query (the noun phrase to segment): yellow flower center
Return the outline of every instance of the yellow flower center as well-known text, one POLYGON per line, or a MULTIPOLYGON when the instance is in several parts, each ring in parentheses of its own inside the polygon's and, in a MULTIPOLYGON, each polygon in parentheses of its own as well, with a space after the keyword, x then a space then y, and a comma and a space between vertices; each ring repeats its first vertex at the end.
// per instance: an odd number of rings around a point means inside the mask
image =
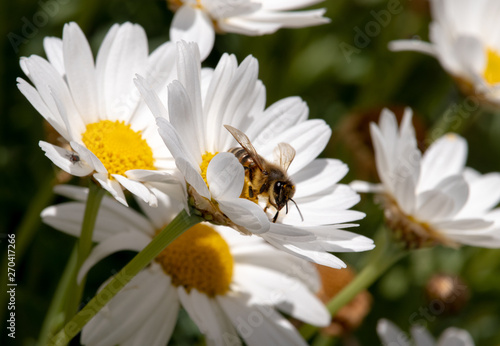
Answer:
POLYGON ((485 69, 483 75, 486 81, 491 85, 495 84, 500 83, 500 53, 488 47, 487 52, 487 64, 485 69))
POLYGON ((202 155, 202 162, 200 165, 201 175, 207 186, 208 186, 207 178, 206 177, 208 166, 210 162, 218 153, 217 151, 215 154, 207 152, 202 155))
POLYGON ((228 245, 221 235, 212 228, 204 224, 198 224, 182 234, 164 250, 160 254, 155 260, 161 264, 165 273, 171 277, 173 286, 182 286, 189 291, 194 288, 201 292, 206 294, 211 297, 224 294, 229 290, 233 272, 233 259, 228 245))
POLYGON ((86 147, 96 155, 108 171, 109 174, 117 174, 124 175, 125 172, 132 169, 146 169, 153 170, 155 169, 152 149, 142 137, 141 131, 134 131, 122 121, 117 121, 103 120, 98 122, 86 125, 86 130, 82 136, 82 140, 86 147))

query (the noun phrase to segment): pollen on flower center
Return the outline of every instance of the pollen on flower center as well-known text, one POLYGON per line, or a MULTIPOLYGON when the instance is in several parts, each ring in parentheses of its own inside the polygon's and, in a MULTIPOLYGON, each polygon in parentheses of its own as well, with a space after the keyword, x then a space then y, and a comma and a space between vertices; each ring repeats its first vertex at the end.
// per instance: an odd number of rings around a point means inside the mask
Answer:
POLYGON ((216 295, 224 294, 228 291, 232 279, 233 269, 233 259, 228 245, 221 235, 212 228, 204 224, 198 224, 181 235, 164 250, 160 254, 155 260, 161 264, 165 273, 171 277, 173 286, 183 286, 189 291, 194 288, 212 297, 216 295))
POLYGON ((215 154, 207 152, 202 155, 202 162, 200 165, 201 175, 207 186, 208 186, 207 178, 206 177, 208 166, 210 162, 218 153, 217 151, 215 154))
POLYGON ((82 140, 86 147, 96 155, 108 171, 109 174, 117 174, 124 175, 125 172, 132 169, 146 169, 153 170, 155 169, 152 149, 142 137, 141 132, 133 130, 122 121, 117 121, 103 120, 98 122, 86 125, 86 130, 82 135, 82 140))
POLYGON ((483 73, 485 80, 491 85, 495 84, 500 83, 500 53, 488 47, 487 52, 487 62, 486 67, 483 73))

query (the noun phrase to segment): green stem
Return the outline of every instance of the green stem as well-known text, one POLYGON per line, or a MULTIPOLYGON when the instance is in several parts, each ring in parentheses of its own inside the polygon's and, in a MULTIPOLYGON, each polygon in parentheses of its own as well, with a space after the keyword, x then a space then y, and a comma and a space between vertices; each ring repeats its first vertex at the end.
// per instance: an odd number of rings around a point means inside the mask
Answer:
POLYGON ((81 231, 78 241, 78 247, 76 269, 72 274, 72 275, 68 289, 69 294, 67 295, 65 321, 66 323, 74 316, 78 309, 85 284, 85 276, 79 285, 77 282, 77 274, 82 265, 90 253, 92 246, 92 240, 94 228, 101 202, 106 191, 92 181, 89 182, 89 188, 81 231))
MULTIPOLYGON (((395 263, 409 252, 390 239, 391 234, 382 228, 377 237, 376 246, 375 250, 371 252, 368 259, 368 263, 355 278, 336 295, 330 301, 327 305, 329 311, 334 317, 341 308, 347 304, 358 294, 369 287, 391 267, 395 263)), ((307 340, 313 336, 318 328, 310 325, 304 325, 300 330, 301 335, 307 340)))
POLYGON ((409 252, 391 239, 387 241, 387 238, 392 234, 385 234, 389 232, 384 232, 383 237, 385 244, 379 244, 373 254, 374 258, 370 259, 368 263, 354 279, 335 296, 330 301, 327 305, 328 309, 333 316, 344 306, 347 304, 358 294, 369 287, 380 277, 394 264, 409 252))
POLYGON ((77 262, 77 254, 78 248, 75 246, 61 278, 54 294, 43 324, 41 330, 38 341, 38 345, 46 345, 50 337, 64 322, 64 316, 62 313, 64 307, 64 303, 70 293, 68 289, 75 272, 77 272, 76 268, 77 262))
POLYGON ((93 299, 64 326, 49 342, 48 345, 65 345, 75 336, 80 332, 84 325, 90 321, 124 286, 167 247, 174 240, 185 231, 203 220, 203 219, 193 214, 190 215, 184 210, 166 227, 113 278, 93 299))

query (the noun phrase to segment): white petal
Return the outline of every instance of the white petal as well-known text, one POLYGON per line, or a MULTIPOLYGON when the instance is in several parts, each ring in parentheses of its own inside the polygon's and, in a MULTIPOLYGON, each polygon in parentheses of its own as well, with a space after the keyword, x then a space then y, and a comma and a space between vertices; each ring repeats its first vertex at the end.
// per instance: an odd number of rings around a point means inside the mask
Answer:
POLYGON ((446 194, 441 192, 437 190, 430 190, 418 195, 417 200, 417 208, 415 212, 415 215, 421 222, 438 221, 451 215, 452 211, 454 210, 455 204, 452 198, 446 194))
POLYGON ((414 51, 430 55, 431 56, 436 56, 435 50, 432 44, 418 40, 414 39, 410 40, 397 40, 389 42, 388 46, 389 50, 397 52, 398 51, 414 51))
POLYGON ((273 237, 269 232, 261 235, 264 239, 277 248, 293 255, 311 262, 338 269, 347 267, 344 262, 332 254, 326 252, 321 242, 304 243, 298 242, 284 242, 279 239, 279 237, 273 237))
POLYGON ((324 0, 267 0, 262 2, 262 9, 271 10, 279 10, 283 11, 288 10, 293 10, 314 5, 323 1, 324 0))
POLYGON ((254 299, 258 298, 263 303, 267 305, 279 305, 279 309, 306 323, 324 327, 330 324, 331 317, 324 305, 301 281, 285 272, 282 273, 265 267, 256 267, 252 265, 239 263, 234 274, 234 282, 243 287, 249 292, 254 299))
POLYGON ((487 60, 485 55, 486 53, 484 47, 483 48, 484 43, 479 40, 478 38, 470 36, 461 36, 457 38, 455 45, 456 49, 457 57, 462 66, 462 71, 467 74, 466 76, 472 79, 476 75, 482 75, 487 60))
POLYGON ((147 38, 143 28, 141 26, 129 23, 123 23, 115 34, 114 27, 110 30, 109 39, 106 36, 106 44, 103 53, 99 52, 99 56, 97 62, 97 66, 99 85, 104 102, 104 107, 105 113, 100 115, 103 119, 124 120, 128 120, 135 110, 140 99, 137 96, 133 81, 134 77, 137 73, 142 74, 147 65, 148 49, 147 38))
POLYGON ((162 44, 151 53, 148 59, 148 68, 144 73, 147 79, 147 83, 154 89, 157 90, 163 87, 168 82, 172 80, 176 75, 176 60, 177 52, 176 45, 172 42, 169 41, 162 44))
MULTIPOLYGON (((258 11, 243 18, 260 23, 277 23, 284 28, 298 28, 319 25, 329 23, 330 19, 323 16, 327 9, 317 9, 313 10, 287 12, 273 11, 258 11)), ((267 33, 273 33, 272 32, 265 32, 267 33)))
POLYGON ((480 175, 473 181, 469 181, 469 197, 467 203, 461 211, 459 215, 461 218, 478 216, 496 206, 500 199, 500 173, 491 173, 481 176, 480 175))
POLYGON ((295 149, 297 153, 288 170, 288 174, 293 175, 305 167, 311 162, 323 151, 331 136, 331 129, 323 120, 315 119, 298 124, 287 130, 283 133, 270 141, 265 148, 258 148, 258 153, 266 157, 272 157, 272 151, 278 143, 283 142, 290 144, 295 149))
POLYGON ((202 142, 203 137, 199 137, 198 128, 202 124, 198 124, 203 116, 196 111, 194 103, 197 103, 190 97, 192 97, 179 81, 173 81, 168 87, 169 112, 170 122, 178 135, 183 141, 186 148, 192 157, 194 162, 201 163, 201 158, 204 153, 202 145, 203 141, 202 142))
POLYGON ((356 181, 352 181, 349 185, 353 190, 359 193, 380 193, 384 192, 384 188, 382 184, 373 184, 368 182, 355 180, 356 181))
POLYGON ((157 206, 157 201, 156 197, 143 183, 129 179, 121 175, 117 174, 111 174, 122 186, 135 195, 139 197, 144 201, 153 207, 157 206))
POLYGON ((241 194, 244 183, 244 169, 236 157, 231 153, 224 152, 216 155, 210 162, 208 166, 206 175, 211 194, 215 199, 238 198, 241 194))
POLYGON ((463 234, 463 235, 458 232, 454 234, 450 234, 447 232, 443 232, 447 237, 460 244, 468 245, 476 247, 479 247, 496 249, 500 248, 500 238, 498 234, 498 229, 494 232, 486 233, 482 233, 477 235, 471 234, 473 233, 467 234, 463 234))
MULTIPOLYGON (((154 230, 141 215, 134 211, 129 211, 128 215, 120 214, 108 209, 103 206, 100 211, 94 228, 92 240, 95 242, 99 242, 112 236, 120 233, 130 231, 138 233, 145 232, 143 233, 151 232, 154 236, 154 230)), ((80 236, 83 217, 84 216, 85 204, 80 202, 69 202, 46 208, 42 211, 41 215, 43 222, 58 230, 76 237, 80 236)))
POLYGON ((80 28, 76 23, 72 22, 64 26, 63 35, 63 45, 64 63, 66 74, 66 79, 70 89, 74 101, 81 115, 86 119, 85 123, 92 123, 98 120, 97 88, 93 56, 88 42, 80 28))
POLYGON ((139 75, 138 74, 134 80, 135 84, 152 113, 156 118, 161 117, 167 120, 169 119, 168 111, 167 110, 155 91, 151 87, 146 79, 139 75))
POLYGON ((61 75, 61 76, 65 75, 64 59, 63 54, 63 43, 61 39, 54 37, 45 37, 43 41, 44 50, 45 50, 48 60, 61 75))
POLYGON ((53 145, 44 141, 40 141, 39 144, 41 148, 45 153, 46 156, 57 166, 66 172, 72 175, 81 177, 86 176, 92 173, 94 169, 76 153, 53 145), (77 162, 71 161, 71 159, 75 155, 79 159, 77 162))
POLYGON ((83 145, 77 142, 71 140, 70 145, 80 156, 80 159, 87 163, 88 164, 93 167, 94 170, 100 173, 106 173, 107 175, 107 170, 97 156, 88 149, 83 145))
POLYGON ((100 46, 97 54, 95 66, 96 72, 97 92, 99 96, 98 98, 99 106, 99 119, 106 119, 106 95, 105 86, 106 71, 111 49, 114 43, 114 41, 120 28, 120 24, 114 24, 108 31, 105 37, 100 46))
POLYGON ((456 328, 447 328, 441 335, 438 341, 438 346, 474 346, 474 342, 470 334, 465 330, 460 329, 456 328))
POLYGON ((104 258, 118 251, 128 250, 140 252, 143 248, 147 246, 151 240, 151 238, 138 232, 131 232, 129 233, 120 233, 112 236, 105 239, 95 246, 79 270, 77 279, 79 284, 83 278, 93 266, 104 258))
POLYGON ((112 346, 122 343, 134 334, 134 333, 150 315, 158 305, 165 290, 160 288, 167 283, 165 274, 158 270, 154 270, 147 269, 142 271, 136 276, 95 316, 91 320, 83 329, 81 339, 82 344, 101 346, 112 346), (130 313, 132 308, 134 313, 130 313))
POLYGON ((316 159, 307 166, 295 174, 291 177, 296 185, 297 190, 294 196, 296 199, 305 196, 312 196, 332 187, 348 173, 348 166, 339 160, 329 159, 316 159))
POLYGON ((371 250, 375 247, 373 240, 359 234, 335 228, 331 226, 323 226, 319 227, 315 227, 305 228, 308 229, 316 236, 318 243, 322 243, 325 250, 331 252, 359 252, 371 250))
MULTIPOLYGON (((178 54, 177 73, 179 82, 181 83, 186 93, 186 102, 189 101, 191 108, 183 114, 190 114, 187 120, 191 122, 192 127, 188 133, 182 133, 178 130, 181 137, 185 134, 195 134, 196 142, 203 144, 205 143, 205 119, 202 108, 201 89, 201 64, 198 52, 197 45, 193 43, 180 42, 177 44, 178 54)), ((174 115, 171 115, 171 123, 178 129, 174 121, 174 115)), ((169 104, 169 112, 172 114, 170 103, 169 104)), ((201 150, 204 146, 199 146, 201 150)), ((169 89, 169 98, 171 97, 169 89)))
POLYGON ((66 131, 60 133, 65 139, 69 141, 73 139, 75 135, 79 138, 81 131, 85 126, 80 115, 77 110, 67 85, 61 76, 53 66, 44 59, 37 56, 32 56, 25 60, 31 79, 44 102, 48 107, 53 115, 58 117, 65 125, 66 131), (71 132, 76 130, 76 134, 71 132), (63 109, 64 114, 60 113, 63 109))
POLYGON ((467 142, 460 136, 453 134, 447 134, 436 141, 429 147, 423 156, 421 166, 421 171, 420 178, 417 190, 422 191, 428 190, 434 187, 442 180, 451 175, 459 174, 463 171, 467 154, 467 142))
POLYGON ((219 199, 218 201, 220 209, 225 215, 227 215, 232 222, 243 227, 252 233, 257 234, 261 234, 267 232, 270 227, 270 222, 267 216, 259 205, 248 200, 240 198, 232 198, 228 199, 219 199))
POLYGON ((231 81, 238 65, 235 56, 224 53, 212 74, 205 92, 203 93, 204 97, 204 112, 206 116, 206 124, 207 128, 206 132, 206 146, 207 151, 214 152, 220 150, 219 142, 222 136, 228 135, 227 130, 220 125, 224 124, 222 119, 226 105, 225 97, 231 84, 231 81))
POLYGON ((187 200, 187 197, 182 189, 182 187, 176 184, 157 184, 157 187, 151 187, 151 191, 156 195, 158 202, 158 207, 152 207, 143 201, 136 198, 140 208, 148 218, 155 226, 156 230, 160 230, 170 223, 177 214, 185 208, 185 204, 187 200))
MULTIPOLYGON (((156 228, 150 223, 152 222, 138 212, 119 203, 108 195, 103 197, 94 229, 93 237, 93 241, 98 242, 112 235, 123 232, 141 232, 153 238, 156 228)), ((81 223, 83 219, 85 204, 88 194, 88 189, 69 185, 58 185, 54 187, 54 192, 62 196, 80 201, 82 203, 65 203, 55 206, 47 208, 47 210, 54 208, 53 212, 42 212, 42 217, 53 217, 54 221, 65 222, 55 228, 75 236, 79 236, 80 232, 81 223)))
POLYGON ((165 290, 164 296, 159 301, 158 305, 143 322, 139 329, 135 331, 134 335, 123 343, 120 345, 125 346, 147 345, 150 346, 165 346, 168 342, 172 334, 177 321, 180 304, 177 297, 176 287, 170 286, 168 280, 164 280, 167 285, 160 286, 165 290))
POLYGON ((194 41, 198 44, 200 52, 201 60, 204 60, 210 53, 213 47, 215 38, 215 33, 211 19, 200 9, 194 8, 189 4, 181 6, 176 12, 173 19, 170 30, 170 37, 171 41, 176 42, 182 40, 188 42, 194 41))
POLYGON ((319 275, 315 267, 309 262, 291 255, 283 251, 280 251, 264 241, 261 237, 253 236, 242 237, 233 230, 229 230, 229 234, 237 236, 240 240, 240 244, 236 245, 230 242, 231 252, 235 263, 248 265, 256 267, 261 267, 291 276, 301 280, 301 282, 308 286, 311 292, 317 292, 321 287, 319 275), (254 238, 257 242, 252 241, 254 238))
POLYGON ((253 121, 249 128, 246 131, 247 136, 252 139, 252 143, 256 146, 266 145, 270 140, 284 131, 303 121, 307 120, 309 110, 306 103, 299 97, 289 97, 276 102, 267 108, 258 121, 253 121))
POLYGON ((60 117, 59 113, 54 114, 42 98, 38 91, 32 86, 24 80, 20 78, 17 78, 17 86, 21 92, 33 106, 50 124, 63 138, 68 138, 68 134, 64 122, 60 117))
POLYGON ((251 36, 256 36, 273 33, 277 31, 282 25, 278 23, 264 22, 260 22, 255 20, 249 19, 242 17, 231 17, 229 18, 225 18, 217 22, 218 27, 224 32, 241 34, 251 36))
POLYGON ((216 345, 224 345, 224 340, 227 335, 237 335, 227 316, 214 298, 210 298, 194 289, 189 293, 185 293, 184 289, 179 286, 179 296, 183 305, 191 318, 196 324, 202 333, 205 334, 208 339, 216 345))
POLYGON ((390 346, 394 345, 403 346, 410 346, 410 341, 407 335, 403 332, 395 325, 391 322, 385 319, 380 319, 377 325, 377 332, 384 345, 385 346, 390 346))
POLYGON ((413 326, 411 329, 411 334, 414 341, 416 345, 421 346, 433 346, 435 345, 435 341, 433 337, 430 334, 425 327, 424 327, 420 325, 418 326, 413 326))
POLYGON ((488 231, 486 229, 494 223, 492 221, 477 218, 475 219, 462 219, 446 221, 440 221, 433 224, 436 228, 448 234, 467 234, 480 233, 481 230, 488 231))
POLYGON ((121 185, 115 180, 109 179, 107 174, 101 173, 95 173, 93 176, 105 190, 109 192, 115 199, 121 203, 126 206, 128 206, 127 202, 122 189, 121 185))
POLYGON ((159 127, 159 133, 162 138, 175 159, 177 167, 181 172, 188 183, 195 188, 200 195, 206 198, 210 198, 210 192, 199 172, 199 168, 196 167, 196 162, 192 156, 184 145, 185 141, 181 140, 173 127, 169 122, 162 118, 158 118, 157 123, 159 127))
POLYGON ((231 297, 218 297, 221 306, 228 315, 236 329, 247 345, 251 346, 270 345, 306 345, 305 341, 291 324, 291 323, 269 306, 251 304, 246 301, 244 297, 231 297))
POLYGON ((392 178, 391 174, 393 165, 393 159, 391 153, 386 150, 385 142, 385 138, 376 124, 372 123, 370 125, 370 131, 373 145, 375 153, 375 160, 378 174, 381 181, 389 192, 392 194, 394 190, 392 178))

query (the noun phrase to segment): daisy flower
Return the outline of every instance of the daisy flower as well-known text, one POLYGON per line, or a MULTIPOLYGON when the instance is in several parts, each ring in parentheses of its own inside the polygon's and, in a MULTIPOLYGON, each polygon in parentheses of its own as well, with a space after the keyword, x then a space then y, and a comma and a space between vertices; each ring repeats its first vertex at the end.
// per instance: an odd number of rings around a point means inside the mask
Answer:
POLYGON ((500 104, 500 42, 498 38, 500 27, 498 20, 500 13, 500 3, 495 0, 472 1, 468 0, 430 0, 433 20, 430 26, 430 43, 414 40, 400 40, 391 42, 389 48, 394 51, 412 50, 431 55, 438 59, 445 70, 455 78, 466 94, 476 95, 482 100, 489 103, 500 104))
POLYGON ((213 47, 215 38, 215 32, 226 33, 234 33, 252 36, 256 36, 273 33, 282 28, 298 28, 329 23, 330 19, 323 17, 326 9, 321 9, 302 11, 290 11, 314 5, 324 0, 304 0, 284 1, 262 0, 238 0, 234 1, 220 0, 167 0, 169 6, 175 13, 170 30, 170 37, 172 41, 197 41, 203 59, 210 53, 213 47))
POLYGON ((171 83, 168 88, 168 111, 159 98, 147 85, 145 79, 139 78, 137 84, 146 102, 157 119, 161 136, 175 159, 176 164, 185 179, 190 204, 208 220, 217 224, 228 225, 246 234, 258 234, 276 247, 321 264, 338 268, 346 265, 328 252, 365 251, 373 248, 373 241, 357 234, 339 229, 354 225, 344 223, 364 218, 364 213, 348 210, 359 201, 359 196, 350 187, 337 183, 347 172, 347 166, 338 160, 315 158, 324 150, 332 131, 323 120, 308 120, 308 106, 298 97, 285 98, 265 109, 265 89, 258 77, 258 61, 252 57, 248 57, 238 66, 234 56, 225 54, 215 69, 201 71, 197 45, 178 43, 178 80, 171 83), (231 133, 222 125, 229 125, 247 135, 259 156, 270 162, 274 162, 273 155, 284 146, 297 153, 286 171, 292 182, 275 182, 268 199, 250 195, 250 173, 245 177, 244 166, 229 149, 242 149, 231 133), (280 211, 271 205, 273 196, 283 184, 293 185, 296 193, 292 196, 298 208, 289 203, 280 211))
MULTIPOLYGON (((226 227, 202 223, 189 229, 173 242, 147 267, 135 277, 82 329, 81 342, 85 345, 166 345, 172 334, 180 308, 184 308, 197 326, 210 342, 218 345, 241 344, 240 336, 247 345, 305 345, 304 341, 289 321, 280 314, 279 310, 307 323, 319 326, 329 325, 330 316, 326 308, 314 294, 320 287, 319 275, 312 264, 275 249, 256 236, 244 236, 226 227)), ((183 207, 173 196, 183 193, 178 185, 167 185, 167 190, 157 190, 158 208, 153 208, 140 200, 137 200, 145 216, 105 196, 99 213, 93 239, 98 243, 83 266, 80 277, 101 259, 115 252, 125 250, 140 251, 168 224, 183 207)), ((55 188, 57 192, 78 201, 49 207, 42 212, 43 221, 66 233, 78 236, 79 224, 84 212, 87 189, 62 185, 55 188)))
POLYGON ((52 37, 45 38, 44 45, 48 60, 35 55, 20 60, 21 67, 33 85, 18 77, 18 88, 39 113, 43 116, 69 145, 67 149, 40 140, 40 146, 51 161, 64 171, 79 177, 90 175, 119 201, 126 204, 122 187, 139 196, 153 206, 157 199, 140 180, 150 170, 164 171, 175 167, 169 153, 158 135, 154 119, 144 105, 133 83, 135 73, 142 73, 156 90, 160 88, 175 75, 175 45, 167 42, 148 55, 148 46, 146 34, 141 26, 128 23, 113 25, 102 42, 95 63, 89 44, 76 22, 64 25, 62 40, 52 37))
POLYGON ((385 108, 382 112, 379 124, 371 123, 371 133, 375 153, 377 170, 382 184, 374 185, 363 182, 353 182, 352 185, 357 191, 377 193, 384 208, 388 225, 406 241, 409 247, 440 244, 451 246, 462 244, 495 248, 500 247, 500 209, 493 209, 500 200, 500 173, 493 173, 482 175, 464 166, 467 156, 467 142, 462 137, 450 133, 438 139, 422 154, 417 147, 414 129, 412 125, 412 110, 406 109, 399 130, 394 114, 385 108))
POLYGON ((407 335, 391 322, 385 319, 380 319, 377 325, 377 332, 384 346, 408 346, 412 345, 417 346, 474 346, 474 342, 469 333, 465 330, 451 327, 443 331, 437 342, 435 340, 423 326, 414 326, 411 330, 411 334, 413 341, 411 342, 407 335))

